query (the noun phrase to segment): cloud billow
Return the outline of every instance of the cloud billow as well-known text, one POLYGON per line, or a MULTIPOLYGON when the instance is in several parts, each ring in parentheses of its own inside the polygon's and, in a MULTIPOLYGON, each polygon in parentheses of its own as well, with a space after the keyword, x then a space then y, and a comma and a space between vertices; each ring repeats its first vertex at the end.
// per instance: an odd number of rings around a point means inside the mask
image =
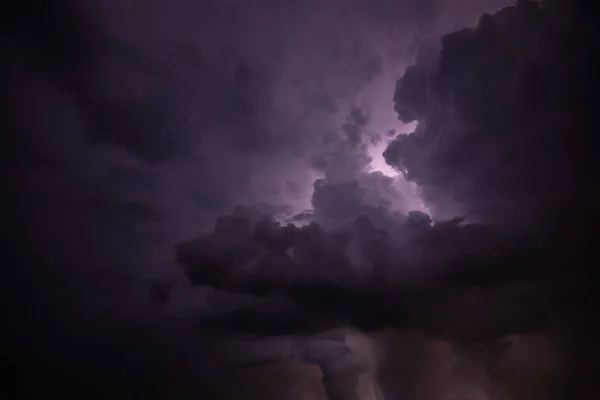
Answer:
POLYGON ((399 137, 389 145, 384 154, 386 161, 405 173, 408 179, 420 185, 424 196, 434 209, 442 209, 450 203, 461 212, 483 221, 518 225, 538 223, 550 213, 564 211, 566 202, 575 198, 572 191, 580 175, 581 160, 577 157, 573 130, 579 113, 565 89, 574 76, 559 61, 575 58, 574 51, 565 39, 558 43, 554 34, 561 26, 548 10, 533 1, 520 1, 516 6, 506 8, 493 15, 483 15, 477 27, 460 30, 443 37, 437 63, 432 67, 430 60, 424 59, 412 66, 398 82, 395 95, 396 109, 400 119, 407 121, 419 120, 419 126, 413 134, 399 137))
MULTIPOLYGON (((571 121, 578 114, 561 88, 573 78, 570 72, 542 61, 549 56, 546 42, 558 23, 551 13, 534 2, 520 1, 518 5, 481 18, 479 25, 444 36, 436 68, 433 57, 421 59, 426 65, 411 67, 397 85, 396 109, 404 121, 420 120, 416 132, 395 138, 384 154, 387 161, 421 186, 434 210, 463 211, 467 217, 436 221, 421 212, 393 214, 385 201, 374 207, 365 202, 359 181, 317 181, 313 198, 314 214, 324 222, 300 227, 265 223, 264 228, 245 231, 245 238, 218 239, 213 232, 177 247, 177 258, 193 283, 269 298, 276 292, 326 320, 368 326, 394 325, 495 332, 540 329, 551 321, 551 311, 558 300, 557 287, 569 287, 579 270, 572 270, 565 276, 565 260, 582 247, 565 236, 582 222, 571 207, 577 194, 568 191, 581 183, 574 173, 584 165, 575 155, 579 148, 562 146, 570 138, 559 122, 571 121), (474 288, 486 288, 475 296, 495 311, 467 321, 459 315, 474 301, 460 302, 474 288), (544 79, 547 96, 539 99, 539 79, 544 79), (228 251, 214 253, 220 240, 228 242, 228 251), (549 113, 561 104, 561 116, 549 113), (530 299, 516 308, 514 299, 530 299), (468 218, 486 222, 476 224, 468 223, 468 218), (545 228, 553 223, 557 230, 550 232, 545 228), (554 219, 554 212, 565 213, 554 219), (227 261, 218 254, 229 254, 227 261), (454 201, 450 207, 444 201, 454 201)), ((556 51, 568 53, 571 49, 558 47, 556 51)))

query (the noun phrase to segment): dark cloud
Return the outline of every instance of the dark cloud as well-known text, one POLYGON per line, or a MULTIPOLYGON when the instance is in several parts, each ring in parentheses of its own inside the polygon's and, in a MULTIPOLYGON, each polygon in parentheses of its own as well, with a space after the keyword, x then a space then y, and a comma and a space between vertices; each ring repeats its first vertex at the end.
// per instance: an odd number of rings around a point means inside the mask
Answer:
POLYGON ((523 2, 482 18, 478 26, 444 36, 439 54, 408 70, 397 86, 397 110, 405 120, 419 119, 419 128, 410 135, 398 136, 385 152, 386 160, 422 187, 438 215, 464 213, 465 217, 434 221, 423 212, 392 214, 390 204, 377 197, 374 203, 366 200, 367 195, 377 192, 358 177, 376 177, 386 189, 386 177, 366 173, 353 179, 330 173, 335 163, 325 164, 326 177, 316 182, 313 200, 316 222, 304 227, 286 226, 267 221, 246 232, 246 238, 226 239, 210 234, 177 247, 177 258, 191 281, 237 293, 247 293, 267 298, 277 292, 316 315, 370 329, 379 324, 443 329, 447 334, 492 335, 509 330, 538 330, 553 327, 552 309, 559 309, 563 318, 579 307, 573 296, 584 268, 568 268, 570 258, 588 253, 586 217, 582 212, 592 199, 580 196, 588 192, 590 156, 585 130, 578 137, 568 126, 581 127, 588 108, 580 109, 584 86, 574 72, 588 65, 570 46, 582 31, 533 2, 523 2), (555 51, 574 62, 563 65, 544 61, 552 55, 546 42, 558 28, 570 40, 553 41, 555 51), (537 79, 544 79, 546 94, 538 98, 541 87, 532 86, 537 79), (217 251, 218 243, 228 243, 226 249, 217 251), (471 219, 486 221, 478 224, 467 223, 471 219))
POLYGON ((424 59, 409 67, 396 86, 395 103, 399 118, 405 121, 419 120, 419 125, 414 134, 396 137, 384 153, 387 162, 404 172, 408 179, 418 183, 434 210, 463 212, 481 220, 518 224, 537 223, 551 213, 556 214, 576 205, 572 201, 580 198, 573 193, 587 172, 581 158, 578 136, 583 137, 585 132, 576 132, 580 113, 573 96, 575 65, 565 61, 578 59, 572 44, 575 39, 566 32, 563 23, 534 1, 522 1, 495 14, 482 16, 479 25, 444 36, 437 65, 424 59))
POLYGON ((488 226, 464 225, 461 219, 431 223, 423 213, 413 213, 396 223, 395 231, 387 231, 366 216, 361 216, 348 225, 329 230, 313 223, 301 228, 292 225, 282 226, 269 219, 256 223, 252 230, 250 221, 235 215, 220 217, 214 232, 177 246, 177 261, 185 267, 187 278, 195 284, 211 286, 234 293, 250 294, 264 298, 267 304, 279 304, 285 318, 266 306, 250 308, 244 307, 205 321, 221 328, 248 332, 293 331, 294 321, 310 330, 340 324, 352 324, 367 330, 390 325, 404 328, 418 325, 423 329, 444 329, 459 335, 468 332, 472 335, 491 334, 513 330, 541 329, 551 323, 550 315, 557 289, 557 274, 564 272, 557 257, 560 253, 546 254, 529 239, 488 226), (476 314, 468 309, 484 302, 495 312, 476 314), (523 296, 531 296, 527 307, 511 302, 523 296), (464 298, 475 288, 483 288, 476 300, 464 298), (282 295, 293 302, 287 303, 277 296, 282 295), (519 281, 524 289, 512 288, 519 281), (466 312, 471 317, 462 319, 466 312))

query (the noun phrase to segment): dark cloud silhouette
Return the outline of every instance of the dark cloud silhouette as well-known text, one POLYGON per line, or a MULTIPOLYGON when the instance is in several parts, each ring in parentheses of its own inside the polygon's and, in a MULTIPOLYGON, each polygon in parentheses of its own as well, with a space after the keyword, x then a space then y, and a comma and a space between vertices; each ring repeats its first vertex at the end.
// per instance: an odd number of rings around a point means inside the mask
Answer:
POLYGON ((424 195, 434 208, 444 209, 451 202, 454 208, 481 220, 517 224, 535 224, 552 214, 563 213, 581 201, 574 191, 581 187, 583 176, 587 173, 580 140, 586 132, 576 132, 580 113, 575 100, 575 64, 578 56, 572 45, 579 40, 567 33, 564 21, 533 1, 520 1, 516 6, 506 8, 495 14, 482 16, 477 27, 464 29, 443 37, 438 62, 432 65, 426 58, 409 67, 396 87, 395 102, 399 118, 405 121, 419 120, 419 126, 413 134, 397 137, 384 153, 387 162, 405 173, 408 179, 420 184, 424 195))
POLYGON ((194 284, 209 286, 234 293, 249 294, 265 298, 266 304, 279 304, 285 317, 265 306, 249 308, 245 307, 204 320, 206 324, 249 332, 263 332, 299 329, 293 322, 304 326, 303 331, 340 324, 352 324, 366 330, 390 326, 440 330, 440 334, 498 335, 502 332, 541 329, 551 323, 550 315, 555 303, 552 299, 557 293, 557 277, 564 272, 554 253, 550 256, 526 238, 488 226, 462 224, 460 219, 431 223, 425 214, 412 213, 398 222, 393 236, 366 216, 361 216, 349 225, 327 230, 314 222, 304 227, 282 226, 269 219, 259 221, 252 230, 249 220, 236 215, 219 217, 214 232, 177 246, 177 261, 185 267, 187 278, 194 284), (486 301, 492 313, 477 314, 468 308, 486 301), (505 301, 527 295, 536 300, 528 302, 528 307, 505 301), (477 298, 460 303, 472 288, 483 288, 477 298), (525 293, 513 287, 516 281, 525 286, 525 293), (277 295, 293 301, 287 307, 277 295), (461 317, 465 312, 470 316, 466 320, 461 317))

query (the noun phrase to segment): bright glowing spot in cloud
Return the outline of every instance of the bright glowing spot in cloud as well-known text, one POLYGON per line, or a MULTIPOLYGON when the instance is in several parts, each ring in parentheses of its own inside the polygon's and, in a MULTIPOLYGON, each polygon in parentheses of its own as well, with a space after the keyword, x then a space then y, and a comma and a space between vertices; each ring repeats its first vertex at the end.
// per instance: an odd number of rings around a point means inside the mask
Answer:
POLYGON ((372 159, 371 166, 372 170, 381 172, 387 176, 396 176, 400 173, 390 166, 386 164, 383 155, 389 141, 393 140, 397 135, 410 133, 414 131, 416 127, 416 123, 404 124, 399 120, 395 111, 393 100, 396 76, 390 71, 385 71, 380 78, 364 89, 360 96, 364 103, 368 107, 369 117, 369 124, 367 128, 369 134, 372 138, 369 148, 369 154, 372 159))
POLYGON ((372 172, 380 172, 389 177, 393 177, 398 176, 399 172, 385 162, 383 154, 388 144, 387 140, 374 145, 370 147, 368 151, 369 155, 372 159, 370 164, 370 168, 372 172))
POLYGON ((381 78, 365 89, 361 96, 369 110, 369 118, 368 133, 371 138, 371 142, 368 148, 368 153, 371 158, 370 171, 375 172, 380 172, 389 177, 395 178, 405 197, 404 201, 409 210, 417 210, 429 213, 431 212, 420 197, 418 186, 412 182, 406 181, 401 173, 386 163, 383 154, 389 142, 399 135, 412 133, 416 128, 417 123, 404 124, 398 120, 393 103, 393 98, 395 87, 395 79, 392 73, 384 73, 381 78))

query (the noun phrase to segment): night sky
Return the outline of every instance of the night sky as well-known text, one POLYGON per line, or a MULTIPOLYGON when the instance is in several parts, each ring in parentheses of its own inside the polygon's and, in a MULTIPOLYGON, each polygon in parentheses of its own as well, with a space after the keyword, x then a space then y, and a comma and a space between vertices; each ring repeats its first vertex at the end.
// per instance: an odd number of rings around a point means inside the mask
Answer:
POLYGON ((431 368, 408 363, 429 358, 407 354, 424 336, 468 345, 512 334, 541 334, 552 339, 558 359, 554 393, 570 397, 588 389, 585 371, 597 346, 587 326, 594 325, 590 309, 593 281, 589 276, 596 263, 597 189, 597 13, 594 7, 567 0, 313 0, 301 1, 161 0, 10 0, 1 24, 2 136, 3 221, 4 343, 17 399, 40 393, 73 398, 342 399, 350 380, 338 378, 330 357, 342 357, 353 377, 371 368, 378 371, 380 392, 360 398, 395 399, 438 398, 419 392, 420 382, 439 382, 431 368), (325 356, 315 349, 327 341, 325 356))

